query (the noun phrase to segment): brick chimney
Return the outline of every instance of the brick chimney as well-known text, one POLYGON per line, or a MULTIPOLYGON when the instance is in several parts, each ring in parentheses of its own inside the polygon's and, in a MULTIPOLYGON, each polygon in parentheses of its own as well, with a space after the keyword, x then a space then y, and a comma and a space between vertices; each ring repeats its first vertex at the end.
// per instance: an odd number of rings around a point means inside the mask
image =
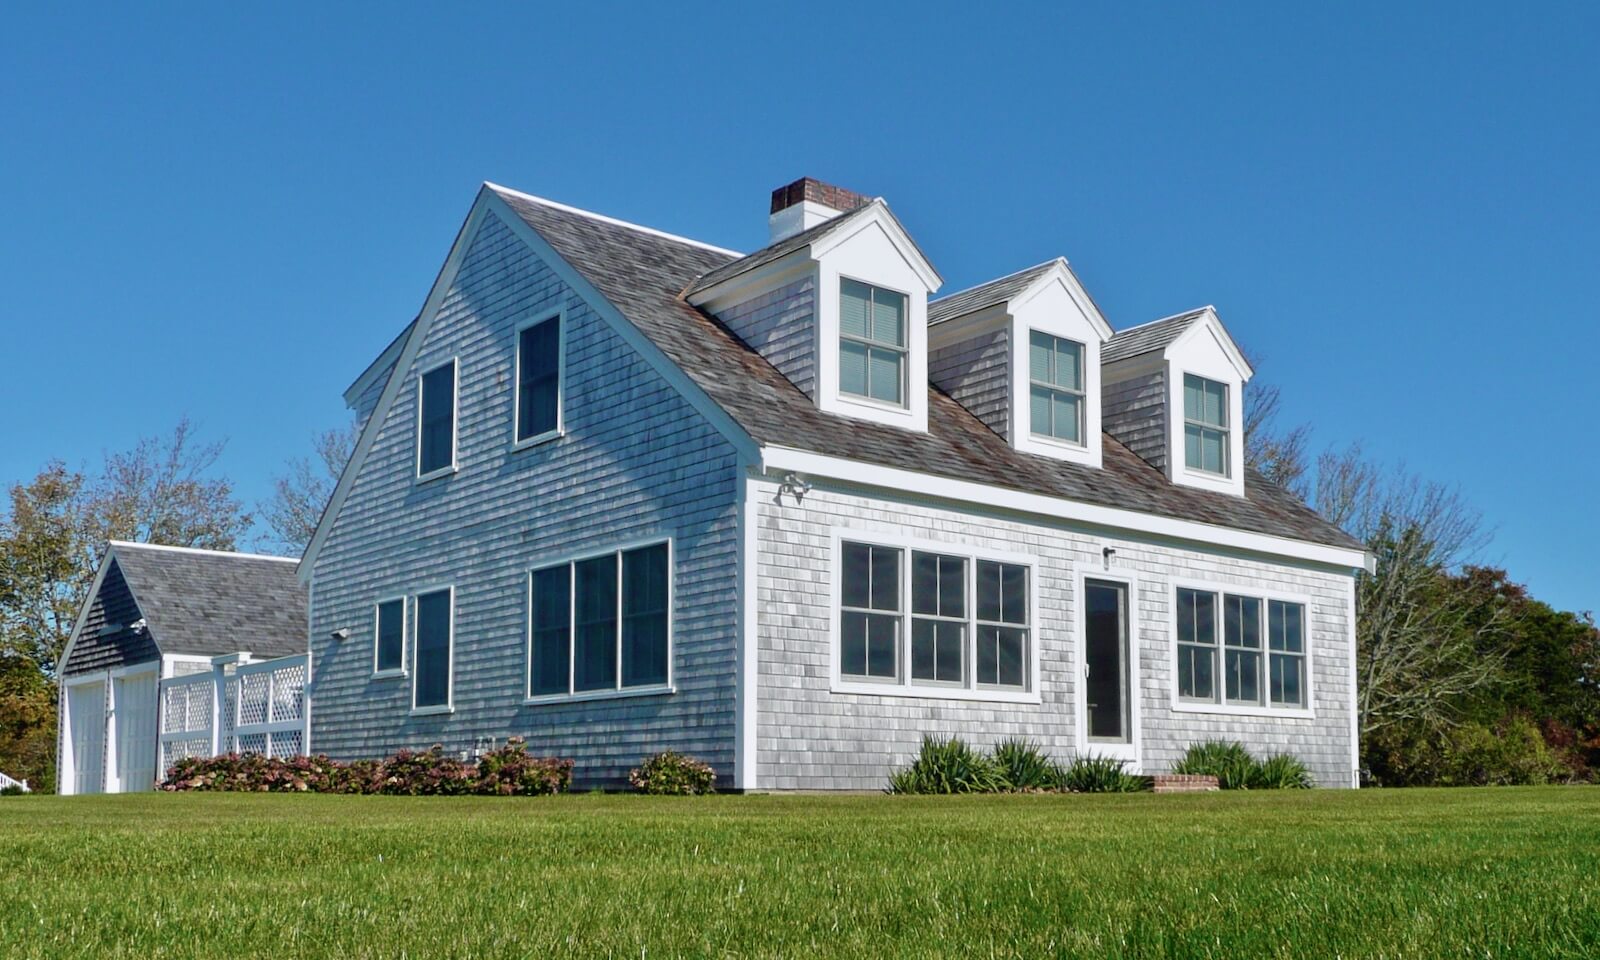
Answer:
POLYGON ((806 176, 772 191, 769 219, 770 242, 776 243, 816 225, 869 203, 871 198, 806 176))

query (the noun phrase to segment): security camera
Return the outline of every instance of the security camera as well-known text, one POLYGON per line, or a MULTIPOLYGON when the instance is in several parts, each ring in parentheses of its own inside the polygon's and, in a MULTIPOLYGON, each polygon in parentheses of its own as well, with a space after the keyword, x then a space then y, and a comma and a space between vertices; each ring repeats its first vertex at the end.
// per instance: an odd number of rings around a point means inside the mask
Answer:
POLYGON ((140 618, 129 625, 129 628, 136 634, 144 632, 147 628, 147 620, 143 618, 140 618))

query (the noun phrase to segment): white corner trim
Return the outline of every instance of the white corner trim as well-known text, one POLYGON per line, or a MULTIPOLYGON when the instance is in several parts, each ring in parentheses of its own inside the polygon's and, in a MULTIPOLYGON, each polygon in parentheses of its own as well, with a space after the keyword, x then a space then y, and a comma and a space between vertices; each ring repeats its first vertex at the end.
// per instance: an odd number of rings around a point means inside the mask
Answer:
POLYGON ((1351 570, 1365 565, 1365 551, 1307 542, 1117 508, 1097 506, 1077 501, 850 460, 779 446, 761 446, 761 461, 765 469, 776 473, 793 472, 874 487, 907 497, 953 501, 983 508, 1009 510, 1042 517, 1186 541, 1211 549, 1222 547, 1309 562, 1351 570))
POLYGON ((751 475, 751 465, 741 459, 737 464, 739 564, 738 569, 738 638, 735 738, 736 742, 734 778, 736 789, 753 790, 759 787, 759 611, 757 600, 759 585, 758 503, 751 475))
POLYGON ((1358 663, 1358 635, 1357 578, 1351 577, 1348 587, 1348 600, 1346 628, 1349 639, 1349 718, 1351 747, 1352 779, 1351 786, 1358 789, 1361 785, 1360 774, 1361 765, 1358 687, 1359 674, 1358 663))

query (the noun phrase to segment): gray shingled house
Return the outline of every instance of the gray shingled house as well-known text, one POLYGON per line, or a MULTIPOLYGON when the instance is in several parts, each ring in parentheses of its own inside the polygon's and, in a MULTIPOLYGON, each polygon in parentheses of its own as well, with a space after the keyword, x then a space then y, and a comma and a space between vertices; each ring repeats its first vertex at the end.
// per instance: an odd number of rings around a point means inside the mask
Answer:
POLYGON ((708 758, 730 788, 879 788, 926 734, 959 735, 981 745, 1023 735, 1057 753, 1115 755, 1143 772, 1165 771, 1191 742, 1220 736, 1302 757, 1325 786, 1356 783, 1354 574, 1368 562, 1360 545, 1244 465, 1243 394, 1253 371, 1210 306, 1116 330, 1061 258, 938 299, 943 280, 885 203, 805 178, 772 193, 768 246, 748 256, 485 183, 418 315, 345 393, 363 425, 356 449, 299 569, 311 595, 312 743, 335 758, 370 757, 438 742, 461 752, 516 734, 539 752, 576 758, 580 783, 616 782, 646 755, 669 747, 708 758))
MULTIPOLYGON (((269 735, 294 732, 290 714, 302 715, 303 690, 280 679, 297 671, 303 687, 307 641, 307 596, 295 573, 295 559, 113 541, 108 547, 61 659, 58 747, 59 791, 67 794, 148 791, 175 756, 243 748, 267 752, 269 735), (261 714, 259 735, 251 732, 252 711, 261 714)), ((277 753, 299 753, 305 743, 284 735, 277 753)))

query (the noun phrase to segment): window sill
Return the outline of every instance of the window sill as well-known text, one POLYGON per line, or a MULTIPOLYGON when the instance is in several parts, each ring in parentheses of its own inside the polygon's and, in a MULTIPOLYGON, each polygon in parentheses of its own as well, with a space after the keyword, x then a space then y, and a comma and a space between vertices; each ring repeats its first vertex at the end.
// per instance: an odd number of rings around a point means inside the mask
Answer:
POLYGON ((409 674, 405 669, 390 669, 386 670, 377 670, 372 673, 370 679, 377 680, 406 678, 409 674))
POLYGON ((1028 436, 1029 441, 1054 449, 1062 451, 1082 454, 1088 452, 1088 447, 1086 443, 1066 440, 1047 435, 1043 435, 1030 432, 1028 436))
POLYGON ((899 415, 909 418, 913 416, 913 412, 908 404, 902 404, 885 401, 866 396, 862 396, 846 393, 841 390, 837 393, 837 402, 859 407, 879 413, 899 415))
POLYGON ((563 427, 520 440, 514 442, 511 447, 512 452, 517 452, 547 443, 564 437, 567 433, 563 427))
POLYGON ((415 477, 415 484, 421 484, 455 474, 458 470, 458 465, 452 464, 450 466, 438 469, 426 474, 420 474, 415 477))
POLYGON ((454 713, 453 705, 437 705, 439 706, 413 707, 410 711, 410 716, 423 716, 444 715, 454 713))
POLYGON ((1039 693, 1030 691, 958 687, 912 686, 888 682, 852 681, 835 679, 830 684, 830 692, 838 694, 905 697, 914 698, 1026 704, 1040 704, 1042 700, 1039 693))
POLYGON ((1180 700, 1172 702, 1172 708, 1175 712, 1211 714, 1279 719, 1315 719, 1315 712, 1308 708, 1253 706, 1187 701, 1180 700))
POLYGON ((523 706, 530 706, 640 697, 671 695, 676 693, 676 687, 670 684, 641 687, 587 691, 570 694, 556 694, 526 697, 522 700, 523 706))

